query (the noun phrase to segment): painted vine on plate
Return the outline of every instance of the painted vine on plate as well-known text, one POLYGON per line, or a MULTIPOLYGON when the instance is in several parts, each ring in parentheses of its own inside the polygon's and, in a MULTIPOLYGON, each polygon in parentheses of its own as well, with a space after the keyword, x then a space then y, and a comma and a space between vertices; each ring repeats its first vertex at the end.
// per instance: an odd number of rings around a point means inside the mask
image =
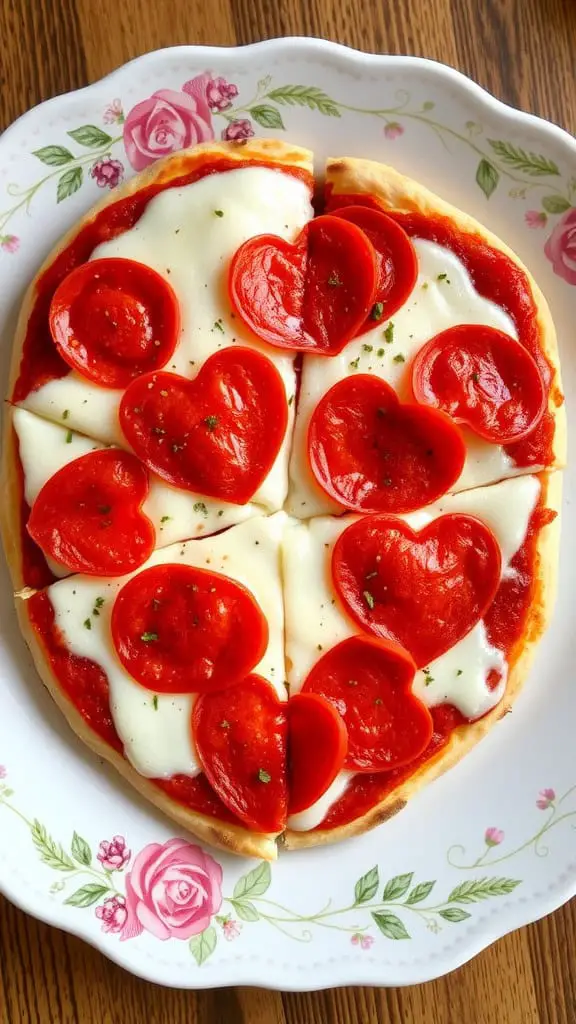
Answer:
MULTIPOLYGON (((149 843, 135 855, 121 834, 99 842, 95 853, 86 839, 74 832, 68 845, 54 839, 42 822, 26 817, 13 802, 14 792, 7 781, 7 770, 0 765, 0 807, 15 814, 26 828, 42 863, 58 875, 48 891, 55 897, 61 897, 65 905, 82 910, 92 908, 103 932, 125 942, 146 933, 160 940, 176 939, 187 942, 192 956, 199 966, 216 950, 219 939, 230 941, 240 938, 246 925, 263 923, 298 942, 311 942, 319 929, 336 930, 361 950, 369 950, 377 940, 410 940, 415 925, 437 934, 447 925, 460 924, 472 917, 474 904, 512 894, 522 880, 498 874, 482 874, 458 883, 445 896, 437 896, 437 880, 417 880, 411 871, 383 880, 376 865, 358 879, 347 901, 337 906, 330 900, 319 910, 304 915, 268 897, 273 875, 269 863, 261 862, 238 879, 230 895, 224 895, 222 867, 214 857, 187 839, 175 838, 163 843, 149 843)), ((535 806, 547 815, 541 827, 525 842, 504 852, 505 832, 493 826, 485 830, 480 856, 470 859, 464 846, 454 844, 447 853, 449 865, 460 870, 486 870, 531 848, 540 857, 549 852, 542 838, 563 821, 576 818, 576 810, 566 810, 566 803, 576 790, 573 786, 559 799, 552 788, 541 790, 535 806)))
POLYGON ((134 106, 125 114, 121 100, 117 97, 103 110, 102 121, 111 131, 88 123, 66 133, 67 141, 44 146, 31 154, 44 165, 54 168, 25 189, 10 183, 6 192, 16 201, 0 213, 0 250, 12 255, 18 251, 21 239, 6 228, 19 211, 29 212, 34 197, 49 181, 55 185, 55 198, 58 204, 78 191, 87 180, 93 179, 100 188, 115 188, 125 177, 125 163, 113 155, 117 150, 137 172, 158 158, 195 144, 217 138, 240 141, 255 135, 256 129, 274 133, 284 131, 288 108, 303 107, 324 117, 339 118, 346 114, 370 116, 382 123, 383 141, 392 143, 418 124, 430 130, 446 148, 465 147, 476 156, 475 182, 487 198, 507 184, 509 197, 531 203, 523 217, 529 229, 550 231, 543 247, 555 273, 570 285, 576 285, 576 176, 564 178, 558 165, 545 155, 522 148, 508 140, 488 138, 482 125, 469 119, 460 131, 434 118, 435 103, 428 99, 418 104, 406 90, 397 90, 394 105, 382 108, 356 107, 334 99, 316 86, 295 84, 275 85, 270 75, 258 81, 255 95, 245 102, 240 100, 238 86, 207 71, 186 81, 180 90, 160 89, 134 106), (121 134, 111 135, 112 125, 123 128, 121 134))

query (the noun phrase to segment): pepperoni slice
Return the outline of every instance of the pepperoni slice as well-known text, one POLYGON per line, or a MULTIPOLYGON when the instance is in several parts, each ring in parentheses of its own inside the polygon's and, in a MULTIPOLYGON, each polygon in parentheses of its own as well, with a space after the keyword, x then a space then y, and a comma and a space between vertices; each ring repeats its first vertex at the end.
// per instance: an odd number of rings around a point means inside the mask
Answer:
POLYGON ((247 589, 225 576, 205 570, 178 564, 165 564, 146 569, 127 582, 118 593, 112 611, 111 626, 113 643, 120 660, 129 674, 140 684, 150 690, 163 693, 203 692, 231 687, 251 671, 264 655, 268 641, 268 625, 260 607, 247 589))
POLYGON ((165 480, 178 487, 239 504, 247 503, 270 471, 285 435, 288 413, 285 389, 280 375, 270 360, 252 349, 231 347, 210 357, 193 380, 165 372, 140 377, 129 386, 121 401, 119 413, 121 427, 128 442, 146 465, 165 480))
POLYGON ((60 469, 45 483, 34 502, 27 524, 27 531, 45 554, 74 572, 111 576, 121 575, 134 570, 144 563, 154 549, 155 533, 153 525, 142 511, 142 505, 148 494, 149 487, 148 472, 133 454, 114 449, 106 449, 92 452, 74 460, 60 469))
POLYGON ((464 325, 451 328, 435 336, 419 352, 412 367, 412 387, 417 401, 442 410, 458 421, 466 424, 478 435, 497 444, 506 444, 521 440, 530 434, 541 420, 546 404, 545 390, 536 362, 524 347, 512 337, 491 327, 476 325, 464 325))
POLYGON ((114 258, 90 261, 79 266, 66 277, 56 290, 50 306, 49 321, 51 334, 60 354, 67 363, 84 377, 105 388, 123 388, 142 373, 152 371, 165 365, 175 349, 180 329, 180 314, 178 300, 172 288, 156 271, 146 265, 127 259, 114 258))
POLYGON ((362 326, 373 304, 378 278, 376 254, 370 240, 356 225, 337 217, 321 216, 308 223, 293 244, 273 235, 256 236, 243 244, 233 258, 230 269, 229 286, 231 300, 240 317, 257 336, 276 347, 307 351, 329 356, 337 354, 362 326))
POLYGON ((415 286, 418 275, 418 261, 414 247, 408 235, 394 220, 382 212, 361 206, 348 206, 335 211, 335 215, 357 225, 370 240, 376 253, 378 272, 378 281, 370 315, 357 333, 362 333, 375 327, 378 322, 388 319, 404 304, 415 286))
POLYGON ((289 699, 287 707, 289 743, 289 814, 299 813, 314 804, 328 789, 344 765, 348 746, 346 727, 339 711, 331 702, 321 695, 314 693, 299 693, 289 699))
POLYGON ((464 514, 449 514, 440 516, 418 532, 414 531, 402 519, 384 515, 376 515, 358 520, 342 532, 333 549, 332 572, 335 587, 349 615, 366 630, 378 637, 397 642, 408 650, 419 667, 424 667, 468 634, 490 606, 499 587, 501 574, 501 551, 494 534, 478 519, 464 514))
POLYGON ((344 719, 348 733, 348 752, 344 767, 360 772, 386 771, 409 763, 418 757, 429 744, 433 729, 432 717, 425 705, 412 694, 411 687, 416 667, 408 652, 394 643, 379 642, 355 635, 336 645, 315 664, 304 683, 303 694, 320 694, 330 701, 344 719))
POLYGON ((448 490, 459 477, 465 461, 466 449, 461 431, 445 414, 421 405, 400 403, 392 387, 380 379, 366 374, 347 378, 335 384, 318 403, 311 418, 308 434, 308 457, 314 477, 327 494, 346 508, 366 512, 408 512, 433 502, 448 490))
POLYGON ((211 785, 224 804, 248 827, 258 832, 275 833, 282 831, 286 824, 288 794, 286 773, 287 735, 286 704, 280 701, 271 685, 259 675, 251 675, 229 691, 201 695, 195 703, 192 718, 193 736, 204 771, 211 785))

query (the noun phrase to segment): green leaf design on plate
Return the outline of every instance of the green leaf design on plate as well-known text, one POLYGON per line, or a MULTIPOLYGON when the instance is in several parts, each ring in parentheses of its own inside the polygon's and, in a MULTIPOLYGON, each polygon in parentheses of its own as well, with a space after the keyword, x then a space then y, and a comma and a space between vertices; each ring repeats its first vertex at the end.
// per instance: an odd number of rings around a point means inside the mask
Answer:
POLYGON ((261 104, 250 108, 250 112, 255 121, 263 127, 273 129, 285 129, 280 112, 274 107, 265 104, 261 104))
POLYGON ((87 842, 74 831, 71 847, 72 856, 81 864, 88 867, 90 866, 92 860, 91 849, 87 842))
POLYGON ((80 189, 83 181, 83 172, 81 167, 75 167, 64 172, 58 180, 57 191, 57 202, 59 203, 73 194, 80 189))
POLYGON ((97 126, 88 124, 67 132, 68 135, 81 145, 87 148, 99 148, 108 145, 112 142, 112 137, 97 126))
POLYGON ((367 902, 373 898, 377 891, 379 884, 379 874, 378 867, 374 866, 356 882, 355 889, 355 904, 361 904, 367 902))
POLYGON ((431 101, 425 101, 423 105, 423 110, 428 111, 434 109, 435 105, 435 103, 431 101))
POLYGON ((476 174, 476 182, 484 193, 488 200, 495 190, 500 179, 500 175, 497 169, 487 160, 483 158, 479 163, 476 174))
POLYGON ((395 940, 410 939, 410 936, 401 920, 395 914, 384 912, 373 912, 371 916, 377 925, 379 929, 387 938, 395 940))
POLYGON ((457 923, 462 921, 471 917, 469 913, 460 909, 460 908, 455 907, 453 908, 449 908, 439 911, 439 914, 443 919, 452 923, 457 923))
POLYGON ((571 205, 568 200, 561 196, 551 195, 542 198, 542 206, 549 214, 560 214, 570 209, 571 205))
POLYGON ((489 143, 496 155, 500 157, 504 163, 531 176, 558 176, 560 172, 555 162, 550 159, 531 151, 527 151, 508 142, 488 139, 489 143))
POLYGON ((73 155, 67 148, 57 145, 50 145, 33 152, 33 155, 49 166, 62 166, 68 163, 74 159, 73 155))
POLYGON ((340 117, 341 113, 336 103, 322 90, 314 86, 288 85, 272 90, 267 94, 268 98, 279 104, 305 106, 312 110, 316 110, 325 116, 340 117))
POLYGON ((61 845, 57 843, 47 832, 46 828, 35 818, 31 828, 31 838, 40 855, 42 862, 53 869, 65 872, 75 870, 76 866, 73 861, 65 851, 61 845))
POLYGON ((510 894, 517 886, 521 884, 521 880, 502 877, 488 878, 483 878, 463 882, 452 890, 448 897, 447 902, 452 903, 462 903, 466 904, 476 902, 498 896, 510 894))
POLYGON ((189 945, 190 950, 195 959, 199 967, 209 958, 209 956, 213 953, 217 943, 217 932, 211 924, 205 931, 191 939, 189 945))
POLYGON ((265 894, 271 883, 271 870, 268 862, 262 862, 262 863, 239 879, 236 884, 233 892, 233 896, 236 900, 251 896, 259 896, 265 894))
POLYGON ((405 901, 406 905, 413 905, 422 901, 428 897, 435 885, 435 881, 427 881, 417 884, 411 891, 405 901))
POLYGON ((239 918, 244 921, 249 922, 255 922, 260 919, 260 915, 254 904, 249 901, 237 901, 233 899, 230 902, 239 918))
POLYGON ((87 908, 95 903, 110 890, 104 885, 96 883, 88 883, 77 890, 66 899, 63 903, 79 908, 87 908))
POLYGON ((389 880, 385 886, 382 895, 382 901, 385 902, 398 899, 406 893, 411 884, 413 876, 413 872, 409 872, 411 873, 398 875, 389 880))

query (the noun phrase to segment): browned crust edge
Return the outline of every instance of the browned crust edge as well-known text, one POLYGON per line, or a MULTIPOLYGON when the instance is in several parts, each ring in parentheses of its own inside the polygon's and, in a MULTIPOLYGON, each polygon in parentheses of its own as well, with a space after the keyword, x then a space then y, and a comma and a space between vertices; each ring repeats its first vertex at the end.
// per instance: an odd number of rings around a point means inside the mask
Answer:
POLYGON ((455 765, 472 749, 511 708, 520 693, 528 675, 538 643, 549 623, 552 615, 557 585, 557 572, 560 531, 560 514, 562 483, 562 472, 540 475, 542 487, 541 498, 542 506, 558 512, 552 523, 543 527, 537 541, 535 553, 535 572, 538 582, 521 639, 516 645, 509 660, 509 678, 504 698, 490 713, 476 723, 459 727, 454 732, 447 746, 413 775, 360 818, 334 829, 305 832, 287 831, 283 838, 284 848, 292 850, 338 842, 361 834, 381 824, 404 808, 409 800, 421 789, 439 777, 455 765))
POLYGON ((419 183, 384 164, 358 158, 331 158, 326 163, 326 182, 335 194, 369 193, 378 199, 391 211, 401 213, 419 213, 430 216, 443 216, 449 218, 462 232, 479 236, 489 245, 509 257, 526 275, 535 301, 542 342, 542 349, 552 368, 552 373, 548 409, 554 419, 553 459, 547 469, 562 468, 566 463, 567 433, 565 408, 563 402, 560 365, 555 327, 548 304, 534 277, 511 248, 474 218, 448 203, 419 183))

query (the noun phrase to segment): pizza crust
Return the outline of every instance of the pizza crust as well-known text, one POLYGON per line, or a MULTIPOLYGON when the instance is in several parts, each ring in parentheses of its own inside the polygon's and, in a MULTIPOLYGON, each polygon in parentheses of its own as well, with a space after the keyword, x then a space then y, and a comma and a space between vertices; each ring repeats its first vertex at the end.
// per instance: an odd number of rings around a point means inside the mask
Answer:
POLYGON ((229 853, 272 861, 277 857, 276 834, 264 834, 256 833, 237 825, 188 809, 167 795, 138 773, 125 758, 115 751, 90 728, 62 690, 56 675, 51 666, 44 646, 41 639, 31 624, 27 606, 27 598, 32 595, 32 591, 16 597, 16 608, 21 631, 32 656, 38 674, 72 729, 83 743, 96 755, 110 763, 138 792, 173 820, 202 840, 229 853))
POLYGON ((542 488, 541 497, 542 507, 557 512, 556 519, 541 529, 535 548, 535 573, 537 585, 522 635, 508 658, 509 670, 508 682, 503 699, 491 712, 475 723, 458 727, 452 734, 447 746, 360 818, 341 826, 327 830, 318 829, 305 832, 286 831, 282 841, 285 848, 292 850, 332 843, 360 835, 384 822, 404 808, 409 800, 421 789, 458 763, 490 730, 494 725, 510 711, 525 682, 531 667, 537 646, 551 619, 557 587, 562 475, 559 471, 540 476, 542 488))
POLYGON ((7 404, 4 416, 2 462, 0 474, 0 485, 2 496, 0 507, 0 530, 2 537, 5 555, 14 590, 19 591, 24 585, 22 540, 21 531, 24 525, 22 521, 22 485, 17 437, 13 424, 13 408, 7 404))
POLYGON ((387 210, 399 213, 418 213, 432 217, 439 216, 448 218, 463 233, 479 236, 489 245, 509 257, 526 276, 536 305, 542 352, 548 360, 552 371, 549 393, 548 408, 554 420, 553 459, 546 468, 553 469, 562 468, 566 463, 567 434, 566 419, 556 332, 548 304, 534 277, 513 250, 471 216, 448 203, 414 180, 383 164, 358 158, 331 158, 326 163, 326 183, 331 189, 331 194, 350 194, 367 193, 379 200, 387 210))

